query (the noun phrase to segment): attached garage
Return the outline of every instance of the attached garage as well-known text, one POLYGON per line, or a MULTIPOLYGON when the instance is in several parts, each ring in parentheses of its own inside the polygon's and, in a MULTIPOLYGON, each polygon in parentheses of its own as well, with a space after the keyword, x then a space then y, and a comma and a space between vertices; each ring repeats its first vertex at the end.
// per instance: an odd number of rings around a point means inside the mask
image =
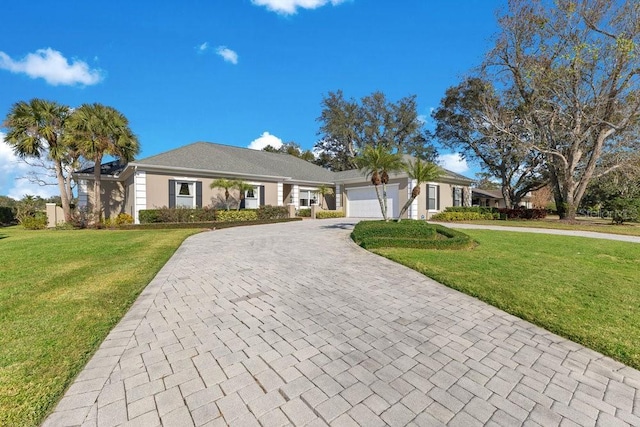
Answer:
MULTIPOLYGON (((372 185, 367 187, 347 188, 346 190, 347 200, 346 213, 348 217, 361 218, 382 218, 380 206, 375 189, 372 185)), ((387 210, 388 216, 394 218, 398 216, 399 212, 399 200, 398 196, 399 188, 397 184, 387 185, 387 210)), ((382 187, 378 189, 382 192, 382 187)))

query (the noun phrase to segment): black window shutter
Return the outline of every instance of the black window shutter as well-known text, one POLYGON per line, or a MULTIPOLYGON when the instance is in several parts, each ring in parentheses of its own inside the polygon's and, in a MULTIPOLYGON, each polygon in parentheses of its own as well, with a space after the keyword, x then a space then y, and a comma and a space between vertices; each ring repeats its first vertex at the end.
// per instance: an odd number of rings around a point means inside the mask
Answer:
POLYGON ((465 206, 465 190, 463 187, 461 190, 461 206, 465 206))
POLYGON ((198 181, 196 183, 196 207, 198 208, 202 208, 202 182, 198 181))
POLYGON ((440 210, 440 185, 436 186, 436 210, 440 210))
POLYGON ((264 206, 265 204, 265 187, 266 186, 262 185, 260 187, 260 201, 259 206, 264 206))
POLYGON ((177 181, 169 179, 169 200, 168 204, 169 208, 175 208, 176 200, 175 189, 176 191, 176 182, 177 181))

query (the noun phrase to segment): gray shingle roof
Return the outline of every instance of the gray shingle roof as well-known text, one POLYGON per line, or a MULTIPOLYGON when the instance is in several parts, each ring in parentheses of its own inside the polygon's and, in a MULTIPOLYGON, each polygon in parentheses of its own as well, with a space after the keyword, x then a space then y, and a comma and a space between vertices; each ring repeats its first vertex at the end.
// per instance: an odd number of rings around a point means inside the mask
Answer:
MULTIPOLYGON (((339 180, 337 181, 355 179, 364 177, 364 174, 360 170, 354 169, 355 170, 350 170, 335 172, 334 179, 339 180)), ((443 178, 453 180, 457 180, 469 182, 470 184, 473 180, 467 177, 457 173, 444 168, 440 168, 445 172, 443 178)), ((415 160, 415 158, 409 155, 403 155, 404 161, 415 160)))
POLYGON ((291 155, 261 151, 251 149, 204 142, 198 142, 133 162, 138 165, 146 165, 172 168, 186 168, 214 172, 291 178, 298 181, 307 181, 323 183, 330 183, 334 181, 333 173, 323 168, 291 155))

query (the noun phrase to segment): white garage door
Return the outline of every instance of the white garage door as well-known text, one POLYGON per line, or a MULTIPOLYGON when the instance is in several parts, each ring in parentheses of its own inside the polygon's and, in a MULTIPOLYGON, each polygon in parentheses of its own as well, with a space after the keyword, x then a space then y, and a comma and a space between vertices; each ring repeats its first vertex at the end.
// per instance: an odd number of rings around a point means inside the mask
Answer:
MULTIPOLYGON (((347 189, 347 216, 357 218, 382 218, 381 210, 374 186, 347 189)), ((397 217, 399 212, 398 193, 398 185, 387 185, 387 212, 389 217, 397 217)), ((382 193, 382 187, 378 188, 382 193)))

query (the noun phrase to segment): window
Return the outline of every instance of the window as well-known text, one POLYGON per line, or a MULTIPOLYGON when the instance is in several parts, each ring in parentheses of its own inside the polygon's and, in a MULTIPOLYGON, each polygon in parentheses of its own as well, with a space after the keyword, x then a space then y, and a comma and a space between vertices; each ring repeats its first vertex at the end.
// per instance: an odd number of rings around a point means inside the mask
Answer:
POLYGON ((176 181, 176 207, 186 207, 191 208, 195 207, 195 197, 194 182, 182 182, 176 181))
POLYGON ((454 187, 453 192, 453 206, 462 206, 462 188, 458 187, 454 187))
POLYGON ((308 207, 312 205, 316 204, 317 200, 316 190, 300 190, 299 194, 299 198, 300 206, 303 207, 308 207))
POLYGON ((438 198, 439 194, 439 187, 436 185, 428 185, 428 189, 427 200, 428 210, 438 210, 439 208, 439 202, 438 198))

